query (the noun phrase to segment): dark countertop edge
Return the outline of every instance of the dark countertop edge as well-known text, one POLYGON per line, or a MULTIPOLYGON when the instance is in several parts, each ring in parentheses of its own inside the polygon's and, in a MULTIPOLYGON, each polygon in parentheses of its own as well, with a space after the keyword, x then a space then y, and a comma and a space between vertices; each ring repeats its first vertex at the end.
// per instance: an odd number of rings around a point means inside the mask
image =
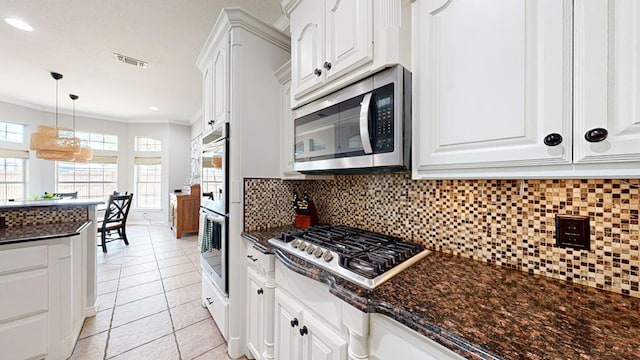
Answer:
POLYGON ((306 268, 289 259, 286 254, 279 250, 266 247, 259 243, 259 239, 254 236, 249 232, 242 232, 240 236, 252 242, 254 248, 266 254, 275 254, 276 258, 285 266, 291 270, 312 280, 318 281, 329 286, 329 292, 357 309, 366 313, 376 313, 387 316, 391 319, 400 323, 460 355, 470 359, 496 360, 502 358, 485 350, 479 346, 428 322, 423 321, 412 314, 401 309, 395 310, 395 306, 385 303, 372 301, 340 286, 333 274, 309 264, 310 268, 306 268), (313 271, 317 271, 317 276, 309 276, 313 271))
POLYGON ((5 245, 20 243, 27 242, 32 242, 37 241, 48 240, 78 235, 87 227, 93 222, 89 219, 74 231, 63 233, 59 233, 47 235, 33 236, 23 238, 19 239, 5 240, 0 240, 0 246, 5 245))
POLYGON ((93 205, 104 204, 104 200, 77 200, 72 199, 68 200, 38 200, 28 201, 6 202, 0 202, 0 210, 8 209, 25 208, 52 207, 87 207, 93 205))
POLYGON ((467 358, 472 359, 494 360, 502 358, 485 350, 479 346, 426 321, 423 321, 412 314, 400 309, 396 310, 394 306, 381 302, 374 302, 364 297, 359 296, 351 291, 340 286, 337 281, 334 275, 310 264, 314 269, 308 269, 301 265, 297 264, 281 251, 276 248, 273 252, 278 260, 285 266, 291 270, 299 274, 322 283, 329 285, 329 292, 357 309, 366 313, 376 313, 387 316, 391 319, 397 321, 402 324, 458 354, 467 358), (309 272, 318 269, 318 276, 309 277, 309 272))
POLYGON ((248 232, 242 232, 240 236, 250 241, 253 243, 253 248, 265 254, 273 254, 273 250, 259 243, 259 240, 248 232))

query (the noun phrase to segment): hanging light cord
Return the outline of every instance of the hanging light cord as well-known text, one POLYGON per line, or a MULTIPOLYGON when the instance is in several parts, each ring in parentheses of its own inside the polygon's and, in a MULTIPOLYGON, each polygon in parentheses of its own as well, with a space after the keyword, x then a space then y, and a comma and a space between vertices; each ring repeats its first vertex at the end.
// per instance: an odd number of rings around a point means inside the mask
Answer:
POLYGON ((73 99, 73 126, 74 134, 75 132, 75 99, 73 99))
POLYGON ((56 79, 56 132, 58 128, 58 79, 56 79))

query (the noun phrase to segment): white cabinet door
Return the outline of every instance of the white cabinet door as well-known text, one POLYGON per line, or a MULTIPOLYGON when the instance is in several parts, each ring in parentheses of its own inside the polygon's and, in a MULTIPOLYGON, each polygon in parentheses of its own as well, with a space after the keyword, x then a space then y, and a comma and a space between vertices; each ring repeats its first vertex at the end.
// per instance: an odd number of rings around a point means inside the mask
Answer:
POLYGON ((212 71, 213 63, 209 62, 206 67, 203 73, 203 91, 202 89, 203 97, 203 132, 210 130, 210 124, 213 120, 213 78, 212 71))
POLYGON ((294 89, 294 97, 298 98, 316 88, 320 86, 323 82, 325 77, 325 73, 322 66, 324 61, 324 1, 313 0, 313 1, 302 1, 292 12, 290 18, 292 61, 292 89, 294 89))
POLYGON ((326 80, 330 81, 356 68, 372 61, 373 57, 373 35, 372 14, 373 2, 366 0, 327 0, 325 4, 325 48, 326 58, 323 62, 323 68, 326 73, 326 80))
POLYGON ((247 296, 248 310, 248 331, 247 346, 256 359, 261 359, 264 348, 264 322, 265 318, 264 305, 264 284, 267 280, 252 268, 250 266, 247 270, 248 274, 248 292, 247 296))
POLYGON ((212 119, 216 125, 228 121, 229 105, 229 75, 230 71, 229 64, 229 50, 228 35, 222 40, 217 48, 213 51, 212 64, 212 119))
POLYGON ((274 340, 275 344, 274 355, 274 359, 285 360, 299 360, 301 357, 301 336, 299 331, 302 326, 302 311, 299 305, 277 289, 275 290, 275 336, 274 340))
POLYGON ((571 100, 571 35, 572 1, 568 0, 422 0, 414 3, 413 58, 414 178, 429 178, 431 171, 474 169, 493 167, 570 164, 572 160, 571 100), (555 146, 545 145, 544 138, 551 134, 559 134, 563 141, 555 146))
POLYGON ((311 315, 305 312, 303 316, 304 320, 302 328, 303 331, 302 342, 302 360, 336 360, 347 359, 347 342, 341 337, 311 315))
POLYGON ((613 0, 609 1, 589 0, 580 0, 575 2, 575 55, 574 161, 578 164, 591 163, 640 161, 640 35, 640 3, 636 0, 613 0), (598 141, 598 136, 602 131, 596 129, 604 129, 609 133, 605 140, 598 141), (587 133, 595 135, 589 142, 586 138, 587 133))

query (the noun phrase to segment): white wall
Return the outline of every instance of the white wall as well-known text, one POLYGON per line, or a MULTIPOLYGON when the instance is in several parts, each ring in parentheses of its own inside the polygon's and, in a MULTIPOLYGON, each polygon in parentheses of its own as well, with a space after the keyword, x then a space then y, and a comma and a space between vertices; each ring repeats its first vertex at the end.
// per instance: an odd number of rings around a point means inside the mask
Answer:
MULTIPOLYGON (((191 126, 163 123, 129 123, 76 116, 76 131, 110 134, 118 136, 118 152, 95 151, 95 155, 118 155, 118 191, 124 191, 135 192, 133 159, 137 155, 133 150, 135 136, 148 136, 162 141, 162 151, 159 155, 162 159, 162 209, 158 211, 131 209, 129 222, 144 222, 143 213, 147 213, 149 219, 153 222, 168 222, 168 193, 176 188, 181 188, 186 178, 190 176, 190 150, 191 126)), ((37 125, 55 125, 55 114, 7 103, 0 101, 0 122, 22 123, 26 125, 26 144, 19 144, 0 142, 0 148, 20 149, 28 150, 29 135, 36 130, 37 125)), ((55 167, 53 161, 37 159, 32 150, 27 167, 27 196, 55 191, 55 167)), ((72 116, 59 114, 59 126, 72 128, 72 116)))

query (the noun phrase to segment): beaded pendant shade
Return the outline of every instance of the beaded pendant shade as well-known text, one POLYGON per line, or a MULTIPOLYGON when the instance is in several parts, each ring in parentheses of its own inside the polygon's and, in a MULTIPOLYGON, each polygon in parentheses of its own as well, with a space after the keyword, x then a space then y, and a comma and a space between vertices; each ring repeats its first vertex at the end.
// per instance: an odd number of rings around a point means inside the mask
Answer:
MULTIPOLYGON (((80 145, 79 151, 75 153, 75 157, 74 161, 76 162, 85 163, 93 159, 93 151, 88 145, 86 140, 80 140, 80 145)), ((73 94, 69 94, 69 96, 73 102, 73 124, 74 136, 75 134, 75 101, 80 97, 73 94)))
POLYGON ((58 80, 62 78, 62 74, 51 72, 51 76, 56 80, 56 126, 54 127, 43 125, 39 125, 36 132, 32 133, 30 139, 30 150, 36 150, 36 157, 41 159, 50 160, 73 161, 77 152, 80 152, 80 140, 75 135, 74 130, 58 127, 58 80))

